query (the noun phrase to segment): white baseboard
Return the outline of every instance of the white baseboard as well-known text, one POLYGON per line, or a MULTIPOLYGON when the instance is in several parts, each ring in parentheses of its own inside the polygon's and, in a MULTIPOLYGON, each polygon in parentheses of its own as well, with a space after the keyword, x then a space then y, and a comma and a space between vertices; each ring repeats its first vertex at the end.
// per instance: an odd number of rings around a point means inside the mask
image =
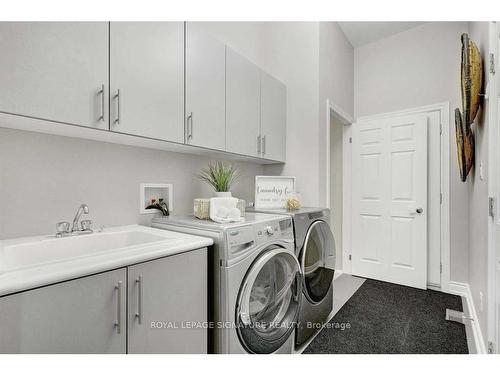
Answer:
POLYGON ((473 300, 472 295, 469 284, 465 283, 450 281, 449 286, 449 293, 461 296, 465 298, 470 316, 473 320, 472 321, 472 330, 474 338, 476 349, 478 354, 487 354, 485 343, 483 337, 475 307, 473 300))

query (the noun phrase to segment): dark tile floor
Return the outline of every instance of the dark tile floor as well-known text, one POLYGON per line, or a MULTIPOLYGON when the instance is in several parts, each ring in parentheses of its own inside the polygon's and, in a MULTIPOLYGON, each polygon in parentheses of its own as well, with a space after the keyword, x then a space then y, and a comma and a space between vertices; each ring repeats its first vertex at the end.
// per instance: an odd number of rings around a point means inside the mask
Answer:
POLYGON ((462 311, 461 297, 430 290, 423 290, 372 280, 366 280, 363 284, 332 319, 331 324, 323 329, 304 352, 305 354, 356 353, 398 353, 402 354, 425 353, 447 354, 449 353, 466 354, 468 350, 465 329, 462 324, 445 320, 445 312, 447 308, 462 311))

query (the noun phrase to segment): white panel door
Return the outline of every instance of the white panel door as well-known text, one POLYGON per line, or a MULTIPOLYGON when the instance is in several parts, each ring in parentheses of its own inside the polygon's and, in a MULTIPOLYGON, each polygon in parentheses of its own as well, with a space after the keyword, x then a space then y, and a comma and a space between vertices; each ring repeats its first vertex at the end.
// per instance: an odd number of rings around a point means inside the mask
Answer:
POLYGON ((260 69, 248 60, 231 49, 227 47, 226 56, 226 136, 227 145, 226 150, 234 153, 252 156, 259 157, 260 143, 260 69))
POLYGON ((261 156, 264 158, 279 161, 286 161, 286 86, 275 78, 262 71, 261 72, 261 127, 262 143, 261 156))
POLYGON ((186 73, 185 77, 186 95, 186 132, 185 141, 189 144, 219 150, 225 150, 225 132, 226 128, 225 119, 225 44, 208 34, 200 24, 188 22, 186 26, 186 40, 185 55, 186 73))
POLYGON ((111 130, 118 132, 183 143, 184 139, 184 24, 180 22, 110 22, 110 44, 111 130))
POLYGON ((427 118, 425 114, 419 114, 359 122, 353 126, 352 195, 352 273, 356 275, 425 289, 427 285, 427 118))
POLYGON ((10 113, 53 121, 98 128, 108 129, 108 22, 0 22, 0 112, 10 113))

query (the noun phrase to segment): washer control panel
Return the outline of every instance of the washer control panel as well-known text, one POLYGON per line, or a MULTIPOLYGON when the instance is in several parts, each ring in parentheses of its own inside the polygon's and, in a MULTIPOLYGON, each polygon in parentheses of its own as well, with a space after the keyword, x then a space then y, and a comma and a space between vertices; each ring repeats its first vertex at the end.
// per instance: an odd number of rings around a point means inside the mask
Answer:
POLYGON ((274 240, 284 239, 293 241, 293 231, 291 218, 279 219, 271 220, 259 223, 246 224, 226 230, 226 238, 228 245, 229 257, 233 258, 241 256, 255 246, 274 240))

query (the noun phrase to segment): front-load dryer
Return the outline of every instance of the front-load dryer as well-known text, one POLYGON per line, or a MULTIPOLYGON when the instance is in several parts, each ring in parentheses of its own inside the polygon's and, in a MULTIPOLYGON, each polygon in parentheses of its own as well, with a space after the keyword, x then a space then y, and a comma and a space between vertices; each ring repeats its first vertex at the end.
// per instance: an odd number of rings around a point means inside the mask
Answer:
POLYGON ((209 237, 214 240, 214 244, 209 250, 209 278, 208 282, 209 302, 209 350, 214 353, 292 353, 300 308, 303 282, 299 263, 295 251, 291 217, 256 213, 246 215, 244 223, 220 224, 205 220, 200 220, 190 216, 177 216, 157 218, 153 220, 153 227, 209 237))
POLYGON ((295 242, 295 251, 299 261, 303 275, 302 297, 295 343, 297 349, 299 349, 310 340, 315 333, 321 329, 323 324, 326 323, 333 310, 333 293, 332 284, 334 276, 336 261, 336 251, 334 238, 330 225, 330 210, 325 208, 311 208, 305 207, 298 210, 291 211, 284 209, 253 209, 257 212, 263 212, 273 214, 287 215, 292 216, 295 242))

